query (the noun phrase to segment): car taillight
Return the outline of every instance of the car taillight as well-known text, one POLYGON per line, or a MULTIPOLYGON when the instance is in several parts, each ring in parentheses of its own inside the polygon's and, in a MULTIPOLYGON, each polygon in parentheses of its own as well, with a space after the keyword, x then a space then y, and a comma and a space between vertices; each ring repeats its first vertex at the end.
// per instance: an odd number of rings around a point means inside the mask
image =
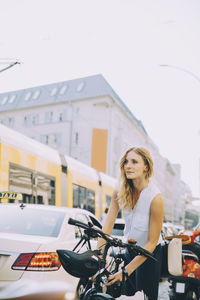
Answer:
POLYGON ((57 253, 52 252, 49 252, 45 253, 26 253, 20 254, 12 266, 12 269, 15 270, 38 271, 54 271, 59 269, 61 265, 60 261, 58 257, 57 253))

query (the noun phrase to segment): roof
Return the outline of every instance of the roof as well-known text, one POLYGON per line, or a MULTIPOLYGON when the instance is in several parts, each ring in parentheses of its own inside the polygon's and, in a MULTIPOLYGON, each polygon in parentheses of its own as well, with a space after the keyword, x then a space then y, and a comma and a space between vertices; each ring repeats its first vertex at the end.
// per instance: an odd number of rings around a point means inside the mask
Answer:
POLYGON ((142 131, 146 135, 148 135, 141 121, 137 119, 120 98, 101 74, 91 76, 72 80, 55 83, 40 86, 19 90, 9 92, 0 94, 0 113, 2 112, 11 111, 19 109, 37 107, 51 104, 71 102, 90 98, 106 96, 110 96, 113 100, 124 112, 142 131))

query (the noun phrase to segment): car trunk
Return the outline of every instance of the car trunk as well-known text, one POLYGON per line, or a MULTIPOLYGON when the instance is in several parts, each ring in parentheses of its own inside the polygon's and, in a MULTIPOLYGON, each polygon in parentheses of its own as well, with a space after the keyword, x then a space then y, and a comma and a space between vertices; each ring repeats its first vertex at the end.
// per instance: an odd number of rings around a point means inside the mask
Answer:
POLYGON ((12 270, 11 268, 18 256, 22 253, 32 253, 36 252, 40 245, 40 240, 36 241, 35 237, 31 236, 24 236, 16 234, 1 233, 0 236, 0 281, 11 281, 20 279, 24 271, 25 270, 12 270))

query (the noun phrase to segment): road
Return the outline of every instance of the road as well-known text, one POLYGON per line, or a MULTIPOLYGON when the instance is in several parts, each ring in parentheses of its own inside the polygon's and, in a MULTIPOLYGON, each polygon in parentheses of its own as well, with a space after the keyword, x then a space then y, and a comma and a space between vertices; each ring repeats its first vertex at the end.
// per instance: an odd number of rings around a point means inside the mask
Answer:
MULTIPOLYGON (((168 293, 168 282, 166 281, 164 281, 160 283, 159 288, 159 295, 158 300, 169 300, 168 293)), ((117 299, 121 300, 144 300, 143 294, 141 293, 137 293, 134 297, 121 296, 121 297, 117 299)))

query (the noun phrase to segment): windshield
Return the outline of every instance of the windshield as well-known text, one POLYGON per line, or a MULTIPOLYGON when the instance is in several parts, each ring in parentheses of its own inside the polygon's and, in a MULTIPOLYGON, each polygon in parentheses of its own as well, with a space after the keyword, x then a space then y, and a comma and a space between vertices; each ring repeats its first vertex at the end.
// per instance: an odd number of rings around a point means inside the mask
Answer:
POLYGON ((18 206, 8 206, 0 205, 0 232, 13 233, 28 235, 44 236, 51 237, 57 237, 60 231, 61 226, 65 216, 64 212, 53 211, 41 209, 26 207, 22 209, 18 206))
POLYGON ((123 236, 124 234, 124 226, 126 226, 122 223, 115 223, 112 231, 112 235, 119 236, 123 236))

